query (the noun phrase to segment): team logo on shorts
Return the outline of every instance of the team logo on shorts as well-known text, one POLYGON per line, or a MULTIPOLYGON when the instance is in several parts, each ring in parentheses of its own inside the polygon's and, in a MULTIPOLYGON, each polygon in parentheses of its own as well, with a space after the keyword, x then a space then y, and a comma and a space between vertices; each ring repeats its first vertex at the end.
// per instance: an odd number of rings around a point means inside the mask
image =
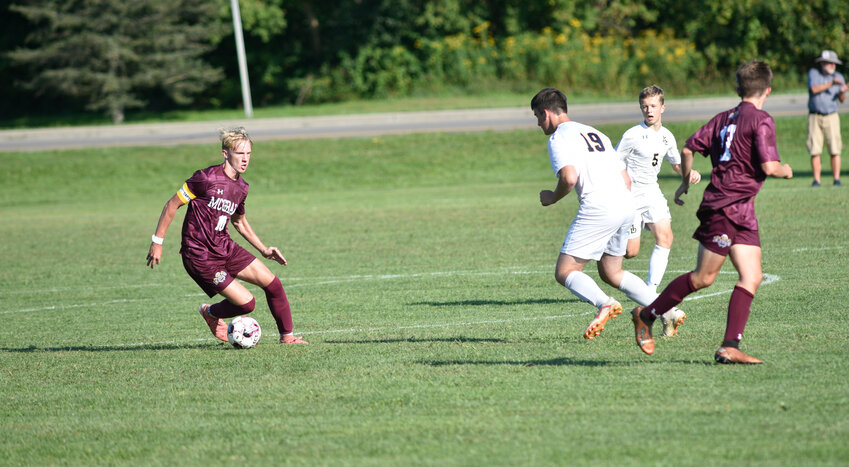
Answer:
POLYGON ((215 276, 213 282, 216 285, 220 284, 226 280, 227 275, 225 271, 220 271, 215 274, 215 276))
POLYGON ((713 238, 713 242, 715 243, 722 248, 726 248, 730 247, 732 243, 731 239, 726 235, 728 234, 724 234, 720 235, 715 235, 713 238))

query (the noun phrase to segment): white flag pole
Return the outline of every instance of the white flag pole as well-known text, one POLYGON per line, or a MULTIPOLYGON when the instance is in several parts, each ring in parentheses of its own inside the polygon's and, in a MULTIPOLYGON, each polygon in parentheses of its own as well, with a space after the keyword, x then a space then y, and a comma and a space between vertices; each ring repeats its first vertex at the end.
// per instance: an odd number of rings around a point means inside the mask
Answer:
POLYGON ((240 74, 243 103, 246 117, 252 118, 253 112, 247 66, 240 12, 238 0, 231 0, 231 4, 234 28, 234 33, 236 44, 239 69, 240 74))

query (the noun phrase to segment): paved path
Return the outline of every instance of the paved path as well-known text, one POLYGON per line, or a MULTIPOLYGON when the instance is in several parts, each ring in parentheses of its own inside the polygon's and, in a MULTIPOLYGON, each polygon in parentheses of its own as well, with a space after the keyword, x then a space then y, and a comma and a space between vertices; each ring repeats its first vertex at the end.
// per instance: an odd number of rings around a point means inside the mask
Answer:
MULTIPOLYGON (((217 141, 217 128, 246 125, 254 141, 319 138, 361 137, 418 132, 453 132, 498 131, 536 128, 536 121, 528 107, 510 108, 385 113, 330 116, 248 119, 240 121, 220 121, 180 123, 134 124, 16 130, 0 130, 0 151, 34 151, 91 147, 193 144, 213 143, 217 141)), ((637 102, 569 106, 569 114, 572 119, 592 125, 619 123, 636 123, 641 119, 637 102)), ((733 107, 740 100, 732 97, 676 100, 668 101, 663 120, 669 122, 692 120, 706 120, 721 111, 733 107)), ((774 116, 805 115, 807 111, 807 94, 771 95, 764 108, 774 116)), ((845 105, 841 111, 849 111, 845 105)))

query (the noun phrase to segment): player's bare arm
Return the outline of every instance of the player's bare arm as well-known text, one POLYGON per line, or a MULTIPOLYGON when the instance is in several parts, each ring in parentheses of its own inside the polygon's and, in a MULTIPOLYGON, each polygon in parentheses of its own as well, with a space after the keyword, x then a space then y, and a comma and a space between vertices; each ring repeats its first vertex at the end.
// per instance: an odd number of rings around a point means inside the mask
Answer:
POLYGON ((555 190, 542 190, 539 195, 542 206, 548 206, 554 204, 571 192, 577 182, 577 172, 573 166, 568 165, 561 168, 558 173, 558 181, 555 190))
POLYGON ((681 151, 680 175, 682 176, 682 181, 675 194, 674 201, 677 205, 684 205, 684 201, 681 198, 681 196, 688 193, 689 186, 691 182, 691 176, 694 154, 690 147, 684 146, 681 151))
POLYGON ((761 164, 761 168, 767 176, 775 178, 782 178, 789 179, 793 177, 793 172, 791 166, 788 164, 782 164, 777 161, 770 161, 761 164))
MULTIPOLYGON (((689 183, 692 184, 698 184, 701 179, 700 173, 696 170, 691 168, 690 172, 689 183)), ((682 169, 680 164, 672 164, 672 168, 675 173, 679 175, 683 175, 682 173, 682 169)))
POLYGON ((282 265, 288 265, 285 258, 277 247, 266 247, 253 230, 245 215, 234 214, 231 218, 231 222, 235 229, 253 246, 260 252, 263 257, 273 260, 282 265))
MULTIPOLYGON (((161 213, 154 235, 160 239, 164 239, 167 231, 177 211, 183 204, 176 194, 166 202, 161 213)), ((152 269, 160 263, 162 252, 162 245, 153 241, 151 243, 147 257, 147 265, 152 269)))

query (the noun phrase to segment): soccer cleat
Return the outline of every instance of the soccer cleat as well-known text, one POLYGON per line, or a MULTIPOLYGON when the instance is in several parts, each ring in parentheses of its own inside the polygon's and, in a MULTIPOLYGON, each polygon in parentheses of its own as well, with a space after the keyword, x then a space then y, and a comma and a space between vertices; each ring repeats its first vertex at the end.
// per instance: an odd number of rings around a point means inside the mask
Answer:
POLYGON ((818 181, 814 180, 811 185, 811 187, 820 187, 821 185, 822 184, 818 181))
POLYGON ((227 325, 224 321, 209 314, 208 309, 211 306, 208 304, 201 304, 198 311, 206 322, 210 330, 215 337, 225 342, 229 342, 227 334, 227 325))
POLYGON ((675 306, 661 316, 663 326, 662 337, 671 337, 677 334, 677 330, 681 325, 686 317, 686 314, 675 306))
POLYGON ((652 355, 654 352, 654 342, 652 334, 651 326, 644 322, 639 313, 644 309, 641 305, 632 310, 632 319, 635 329, 635 338, 638 346, 645 354, 652 355))
POLYGON ((606 323, 609 319, 616 318, 622 311, 622 307, 620 303, 611 297, 603 306, 599 308, 599 312, 591 322, 584 332, 583 337, 590 340, 599 335, 604 329, 606 323))
POLYGON ((715 354, 715 361, 722 364, 761 364, 764 362, 747 354, 734 347, 720 347, 715 354))
POLYGON ((840 180, 838 179, 834 179, 834 183, 833 181, 834 186, 842 186, 842 184, 840 180))
POLYGON ((300 337, 292 334, 288 334, 281 337, 279 343, 284 344, 310 344, 304 340, 300 337))

